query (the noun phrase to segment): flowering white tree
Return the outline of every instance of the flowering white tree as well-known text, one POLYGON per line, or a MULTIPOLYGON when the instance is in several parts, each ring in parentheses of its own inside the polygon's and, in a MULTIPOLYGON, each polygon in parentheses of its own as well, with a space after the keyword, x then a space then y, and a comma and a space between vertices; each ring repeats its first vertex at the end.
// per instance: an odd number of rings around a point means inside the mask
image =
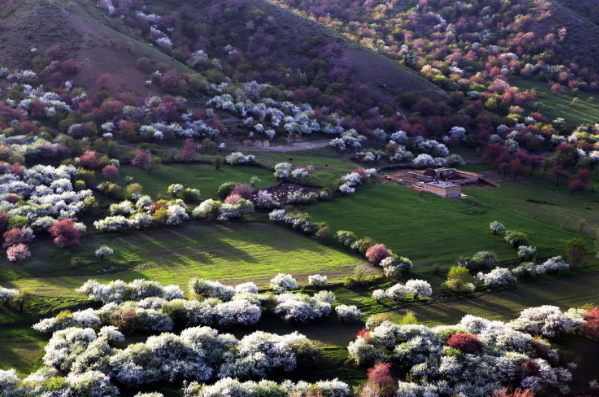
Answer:
POLYGON ((131 226, 137 229, 141 230, 149 228, 153 223, 153 219, 151 215, 146 213, 137 213, 134 215, 129 219, 131 226))
POLYGON ((244 155, 240 152, 234 152, 225 158, 225 161, 229 164, 233 165, 246 164, 254 161, 255 160, 255 156, 251 155, 247 155, 247 156, 244 155))
POLYGON ((541 265, 540 265, 544 272, 549 273, 558 273, 563 270, 569 270, 569 265, 565 262, 561 256, 557 256, 550 258, 541 265))
POLYGON ((309 276, 309 283, 315 286, 322 287, 324 287, 328 285, 327 275, 323 276, 322 276, 318 274, 314 275, 309 276))
POLYGON ((488 251, 481 251, 472 256, 472 261, 486 268, 493 268, 499 265, 499 261, 496 254, 492 252, 488 251))
POLYGON ((518 256, 524 261, 528 261, 533 260, 536 256, 537 251, 536 247, 530 246, 525 246, 523 245, 518 247, 518 256))
POLYGON ((420 154, 413 160, 413 164, 418 167, 421 168, 426 168, 433 167, 435 166, 435 162, 432 156, 431 156, 427 154, 420 154))
POLYGON ((282 314, 284 321, 288 322, 295 321, 305 322, 328 315, 331 311, 331 303, 326 295, 320 295, 316 294, 313 298, 305 294, 301 294, 283 293, 276 298, 278 303, 274 311, 275 314, 282 314))
POLYGON ((16 296, 18 295, 19 291, 18 289, 12 289, 1 287, 0 288, 0 303, 4 306, 16 296))
POLYGON ((276 222, 280 222, 284 220, 286 213, 286 211, 282 209, 280 210, 273 210, 273 211, 269 213, 269 219, 272 221, 276 222))
POLYGON ((508 269, 504 268, 495 268, 490 272, 486 274, 479 273, 477 276, 478 279, 482 278, 484 285, 489 288, 504 288, 512 286, 518 283, 516 279, 508 269))
POLYGON ((180 192, 184 190, 184 186, 180 184, 172 184, 168 186, 167 192, 172 195, 175 196, 180 192))
POLYGON ((345 194, 351 194, 355 193, 355 188, 350 186, 349 184, 345 183, 346 184, 342 184, 339 188, 340 191, 345 194))
POLYGON ((105 256, 114 254, 114 251, 109 247, 105 245, 102 245, 100 248, 95 251, 95 255, 103 259, 104 257, 105 256))
POLYGON ((423 280, 412 279, 406 282, 405 288, 413 295, 414 299, 430 297, 432 294, 432 289, 429 283, 423 280))
POLYGON ((373 298, 378 302, 380 302, 388 297, 385 291, 381 289, 376 289, 378 290, 373 291, 373 298))
POLYGON ((492 230, 494 235, 495 235, 500 231, 501 231, 505 230, 505 226, 500 223, 496 221, 494 221, 490 223, 490 229, 492 230))
POLYGON ((276 276, 270 280, 270 286, 274 291, 281 292, 285 292, 289 290, 293 290, 298 288, 297 281, 293 278, 291 274, 286 274, 280 273, 276 276))
POLYGON ((251 282, 248 282, 237 285, 235 288, 235 292, 236 294, 247 293, 257 294, 258 292, 258 288, 255 283, 251 282))
POLYGON ((94 222, 94 227, 99 230, 105 233, 118 231, 121 230, 126 230, 131 227, 131 223, 128 219, 121 215, 116 216, 111 216, 94 222))
POLYGON ((292 167, 291 163, 284 162, 283 163, 279 163, 275 165, 274 170, 274 174, 275 178, 280 179, 281 179, 289 177, 292 167))
POLYGON ((134 208, 132 203, 127 200, 120 203, 111 204, 109 210, 110 215, 114 215, 112 216, 119 215, 128 216, 136 212, 134 208))
POLYGON ((181 223, 184 221, 190 219, 186 212, 184 208, 180 205, 174 204, 169 205, 167 210, 168 216, 166 223, 168 225, 176 225, 181 223))
POLYGON ((350 322, 356 320, 365 314, 359 310, 355 305, 340 305, 335 308, 338 317, 341 322, 350 322))
POLYGON ((584 321, 580 312, 575 310, 564 313, 556 306, 545 305, 538 307, 534 307, 523 310, 520 314, 519 318, 507 324, 517 331, 526 332, 535 335, 539 335, 550 338, 579 329, 584 321))
POLYGON ((394 301, 400 300, 405 298, 409 291, 404 285, 397 283, 391 287, 385 292, 387 297, 393 300, 394 301))

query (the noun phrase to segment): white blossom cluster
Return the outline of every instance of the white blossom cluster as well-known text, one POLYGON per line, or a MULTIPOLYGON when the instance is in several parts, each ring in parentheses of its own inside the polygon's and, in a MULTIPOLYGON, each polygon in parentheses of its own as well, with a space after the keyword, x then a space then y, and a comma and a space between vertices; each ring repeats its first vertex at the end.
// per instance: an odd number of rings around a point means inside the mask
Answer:
POLYGON ((244 155, 240 152, 233 152, 225 158, 225 161, 229 164, 234 165, 245 164, 253 162, 255 160, 255 156, 251 155, 244 155))
MULTIPOLYGON (((123 335, 113 327, 103 327, 97 335, 93 328, 71 328, 55 331, 46 347, 43 361, 46 366, 35 373, 36 378, 43 378, 50 374, 56 374, 58 370, 66 374, 67 378, 84 380, 83 374, 94 372, 101 376, 108 385, 114 380, 128 387, 134 387, 161 382, 180 382, 184 379, 203 382, 213 379, 233 377, 243 379, 266 376, 267 372, 275 370, 294 371, 301 357, 296 354, 295 343, 312 344, 305 336, 298 333, 279 335, 258 331, 248 335, 239 340, 229 334, 220 334, 210 327, 194 327, 185 329, 180 335, 165 333, 149 337, 146 342, 133 344, 124 349, 112 348, 109 341, 123 341, 123 335)), ((112 393, 104 394, 68 394, 71 395, 115 395, 119 393, 112 389, 112 393)), ((1 376, 9 376, 2 371, 1 376)))
POLYGON ((251 397, 276 396, 293 396, 302 397, 310 395, 311 390, 319 390, 324 396, 331 397, 348 397, 350 394, 350 388, 346 383, 342 382, 337 379, 317 382, 313 384, 302 381, 295 383, 288 380, 280 384, 264 379, 257 382, 252 381, 242 382, 236 379, 229 378, 225 378, 218 381, 213 385, 200 384, 197 382, 190 383, 184 390, 184 397, 215 397, 228 396, 251 397))
POLYGON ((286 291, 293 290, 298 288, 297 281, 293 278, 291 274, 287 274, 279 273, 274 278, 270 280, 270 286, 273 290, 281 293, 286 291))
POLYGON ((19 289, 12 289, 8 288, 0 287, 0 301, 1 301, 3 306, 4 306, 15 297, 19 293, 19 289))
POLYGON ((362 143, 368 139, 365 136, 359 135, 353 128, 342 133, 341 137, 335 138, 329 142, 329 145, 339 151, 343 151, 347 149, 358 149, 362 147, 362 143))
POLYGON ((290 293, 283 293, 277 297, 277 305, 274 311, 275 314, 281 314, 285 322, 295 322, 293 321, 305 322, 326 316, 330 313, 332 309, 331 305, 336 299, 335 295, 329 291, 320 291, 312 297, 306 294, 298 293, 294 294, 290 293))
POLYGON ((272 193, 270 193, 266 190, 259 190, 255 199, 256 205, 257 207, 265 209, 272 209, 280 207, 280 203, 274 197, 272 193))
POLYGON ((338 118, 334 112, 328 117, 330 122, 316 120, 311 105, 306 103, 297 106, 290 102, 278 102, 270 98, 264 98, 261 102, 255 103, 247 97, 259 98, 261 88, 269 86, 252 82, 247 84, 243 93, 239 90, 214 97, 208 102, 209 106, 235 113, 246 118, 245 125, 252 128, 257 132, 265 135, 270 139, 276 135, 275 128, 280 128, 290 134, 306 135, 316 131, 322 131, 328 134, 339 134, 345 131, 340 125, 338 118))
POLYGON ((475 282, 484 284, 487 288, 506 288, 514 285, 517 283, 517 279, 513 276, 511 270, 504 268, 495 268, 488 273, 484 274, 480 271, 475 277, 475 282))
POLYGON ((280 210, 273 210, 269 215, 269 220, 276 222, 283 222, 289 225, 294 229, 303 231, 304 233, 312 235, 316 233, 320 227, 320 224, 313 221, 309 214, 296 212, 288 212, 282 209, 280 210))
POLYGON ((163 298, 168 300, 184 298, 184 292, 176 285, 161 286, 160 282, 140 279, 135 280, 129 283, 119 280, 110 281, 108 284, 102 284, 96 280, 90 279, 84 283, 81 287, 75 290, 76 292, 86 294, 90 300, 100 301, 104 303, 115 302, 134 301, 138 301, 145 298, 154 297, 163 298))
POLYGON ((378 301, 388 298, 394 301, 405 299, 410 295, 415 299, 418 298, 426 298, 432 296, 432 288, 429 283, 423 280, 411 279, 404 286, 400 283, 395 284, 385 291, 380 289, 373 292, 373 298, 378 301))
MULTIPOLYGON (((150 227, 154 221, 150 212, 153 201, 149 196, 140 196, 135 205, 131 202, 127 200, 119 203, 112 204, 109 208, 110 216, 94 222, 94 227, 100 231, 106 233, 127 230, 133 227, 137 229, 144 229, 150 227)), ((171 226, 179 224, 189 219, 189 216, 186 211, 187 207, 182 199, 176 199, 166 202, 167 215, 166 224, 171 226)))
MULTIPOLYGON (((86 199, 93 196, 91 190, 73 191, 72 178, 76 178, 77 172, 74 166, 61 166, 57 168, 51 166, 37 165, 30 168, 24 168, 23 178, 11 173, 0 174, 0 209, 6 212, 11 216, 22 216, 27 218, 30 224, 39 230, 50 227, 56 220, 67 219, 77 219, 77 214, 87 207, 86 199), (7 200, 7 195, 12 193, 23 197, 21 201, 14 203, 7 200)), ((0 171, 5 169, 0 166, 0 171)))
POLYGON ((409 369, 409 374, 413 376, 413 382, 399 382, 398 397, 416 396, 461 395, 476 397, 488 396, 503 386, 530 388, 538 394, 559 388, 566 388, 572 377, 569 369, 557 367, 559 360, 557 353, 547 342, 533 339, 533 335, 542 334, 541 330, 547 323, 547 329, 567 332, 580 324, 580 315, 571 311, 564 315, 555 307, 530 308, 522 312, 521 318, 508 323, 467 315, 456 326, 439 326, 431 328, 421 325, 399 325, 386 321, 375 327, 371 327, 368 337, 360 337, 348 346, 349 354, 357 363, 370 365, 378 361, 388 361, 392 358, 409 369), (447 340, 456 333, 473 334, 482 342, 482 348, 478 354, 466 353, 448 346, 447 340), (521 366, 533 360, 541 368, 537 374, 527 376, 520 370, 521 366))
POLYGON ((309 283, 315 286, 320 287, 324 287, 328 285, 327 275, 323 276, 319 274, 315 274, 317 275, 310 275, 309 278, 309 283))
POLYGON ((275 178, 279 179, 283 179, 289 177, 292 167, 291 163, 284 162, 283 163, 279 163, 275 165, 274 170, 274 174, 275 178))
MULTIPOLYGON (((359 185, 363 183, 362 177, 358 172, 353 172, 341 177, 346 182, 340 186, 339 189, 342 193, 346 194, 350 194, 355 192, 355 188, 359 185)), ((366 169, 365 172, 371 177, 377 174, 376 169, 372 168, 370 169, 366 169)))
POLYGON ((255 211, 253 202, 245 199, 241 199, 234 204, 215 202, 212 198, 204 201, 192 211, 192 216, 200 219, 205 218, 215 210, 219 213, 216 219, 222 222, 226 222, 231 219, 237 218, 241 218, 247 215, 251 214, 255 211))
POLYGON ((341 322, 350 322, 358 319, 364 316, 364 313, 359 310, 356 305, 340 305, 335 308, 336 313, 338 317, 341 322))

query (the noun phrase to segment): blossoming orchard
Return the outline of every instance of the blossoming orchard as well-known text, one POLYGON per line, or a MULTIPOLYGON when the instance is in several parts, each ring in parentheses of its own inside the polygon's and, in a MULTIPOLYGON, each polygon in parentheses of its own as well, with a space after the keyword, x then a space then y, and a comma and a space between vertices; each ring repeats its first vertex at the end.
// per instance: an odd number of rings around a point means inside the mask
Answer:
POLYGON ((0 397, 166 397, 488 397, 593 396, 598 394, 599 288, 599 118, 599 15, 593 2, 493 1, 223 0, 113 0, 30 1, 0 0, 0 235, 0 397))

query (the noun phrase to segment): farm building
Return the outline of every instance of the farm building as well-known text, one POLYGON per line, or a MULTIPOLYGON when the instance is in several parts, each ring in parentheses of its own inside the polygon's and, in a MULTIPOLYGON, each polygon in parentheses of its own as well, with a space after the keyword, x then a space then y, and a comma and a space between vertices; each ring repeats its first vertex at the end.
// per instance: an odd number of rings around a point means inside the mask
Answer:
POLYGON ((436 180, 432 182, 420 182, 417 184, 422 190, 430 192, 438 195, 443 197, 454 198, 461 198, 461 186, 450 182, 445 182, 436 180))

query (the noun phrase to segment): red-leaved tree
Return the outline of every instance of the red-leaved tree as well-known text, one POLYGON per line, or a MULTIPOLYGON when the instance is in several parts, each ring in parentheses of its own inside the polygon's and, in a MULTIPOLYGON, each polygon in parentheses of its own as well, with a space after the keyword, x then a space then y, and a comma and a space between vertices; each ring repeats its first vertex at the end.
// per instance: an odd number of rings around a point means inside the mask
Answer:
POLYGON ((586 191, 587 187, 587 183, 583 182, 582 180, 576 179, 575 179, 568 185, 568 189, 571 190, 571 195, 575 192, 579 192, 586 191))
POLYGON ((368 380, 377 383, 381 389, 382 394, 385 396, 389 396, 393 395, 396 389, 395 382, 390 373, 391 365, 390 363, 379 363, 370 368, 367 372, 368 380))
POLYGON ((528 361, 522 364, 522 366, 523 372, 525 377, 530 376, 535 376, 539 374, 540 369, 540 365, 534 361, 532 360, 528 360, 528 361))
POLYGON ((237 183, 231 192, 231 194, 236 194, 240 196, 242 198, 249 200, 251 200, 254 192, 254 190, 249 184, 245 183, 237 183))
POLYGON ((197 157, 196 145, 194 142, 193 138, 188 138, 184 140, 183 147, 181 154, 181 159, 186 163, 188 163, 193 160, 197 157))
POLYGON ((588 311, 582 316, 585 321, 582 325, 581 330, 584 335, 589 335, 594 340, 599 334, 599 307, 595 307, 588 311))
POLYGON ((79 157, 79 161, 82 166, 89 169, 94 169, 98 167, 99 165, 99 161, 97 157, 96 158, 96 153, 93 151, 87 150, 83 155, 79 157))
POLYGON ((356 336, 356 339, 360 339, 361 338, 367 340, 367 341, 370 340, 370 332, 368 329, 364 328, 362 328, 358 333, 356 336))
POLYGON ((367 249, 365 255, 369 262, 374 264, 378 264, 384 259, 390 256, 390 252, 386 248, 384 244, 376 244, 367 249))
POLYGON ((530 169, 530 175, 532 175, 535 170, 540 169, 543 165, 542 161, 540 160, 539 156, 535 155, 531 155, 530 157, 530 161, 529 165, 530 169))
POLYGON ((10 167, 10 172, 15 175, 21 178, 23 177, 24 171, 23 166, 18 162, 17 162, 10 167))
POLYGON ((20 244, 22 242, 21 235, 21 229, 19 228, 14 228, 8 231, 7 231, 3 234, 4 240, 3 246, 4 248, 20 244))
POLYGON ((131 164, 139 167, 142 169, 148 169, 148 174, 150 174, 152 166, 152 155, 150 150, 145 149, 137 150, 131 164))
POLYGON ((118 168, 114 165, 111 164, 104 167, 102 171, 102 174, 110 181, 111 178, 118 178, 120 174, 118 168))
POLYGON ((109 85, 113 83, 113 81, 112 77, 109 73, 105 73, 98 77, 96 81, 96 85, 97 85, 102 89, 106 89, 109 85))
POLYGON ((81 235, 80 231, 76 228, 74 220, 70 219, 64 219, 54 223, 48 230, 54 238, 54 243, 58 246, 62 248, 75 245, 80 245, 80 239, 81 235))
POLYGON ((462 333, 456 333, 449 338, 447 342, 448 346, 466 353, 474 354, 480 351, 483 345, 483 344, 475 335, 462 333))
POLYGON ((550 172, 549 177, 550 179, 555 181, 556 182, 556 186, 559 186, 559 181, 561 180, 565 180, 569 179, 570 174, 568 171, 564 170, 562 166, 561 165, 557 165, 552 168, 550 172))
POLYGON ((515 180, 517 176, 522 175, 524 171, 524 165, 520 159, 516 158, 510 162, 510 170, 513 176, 513 180, 515 180))

